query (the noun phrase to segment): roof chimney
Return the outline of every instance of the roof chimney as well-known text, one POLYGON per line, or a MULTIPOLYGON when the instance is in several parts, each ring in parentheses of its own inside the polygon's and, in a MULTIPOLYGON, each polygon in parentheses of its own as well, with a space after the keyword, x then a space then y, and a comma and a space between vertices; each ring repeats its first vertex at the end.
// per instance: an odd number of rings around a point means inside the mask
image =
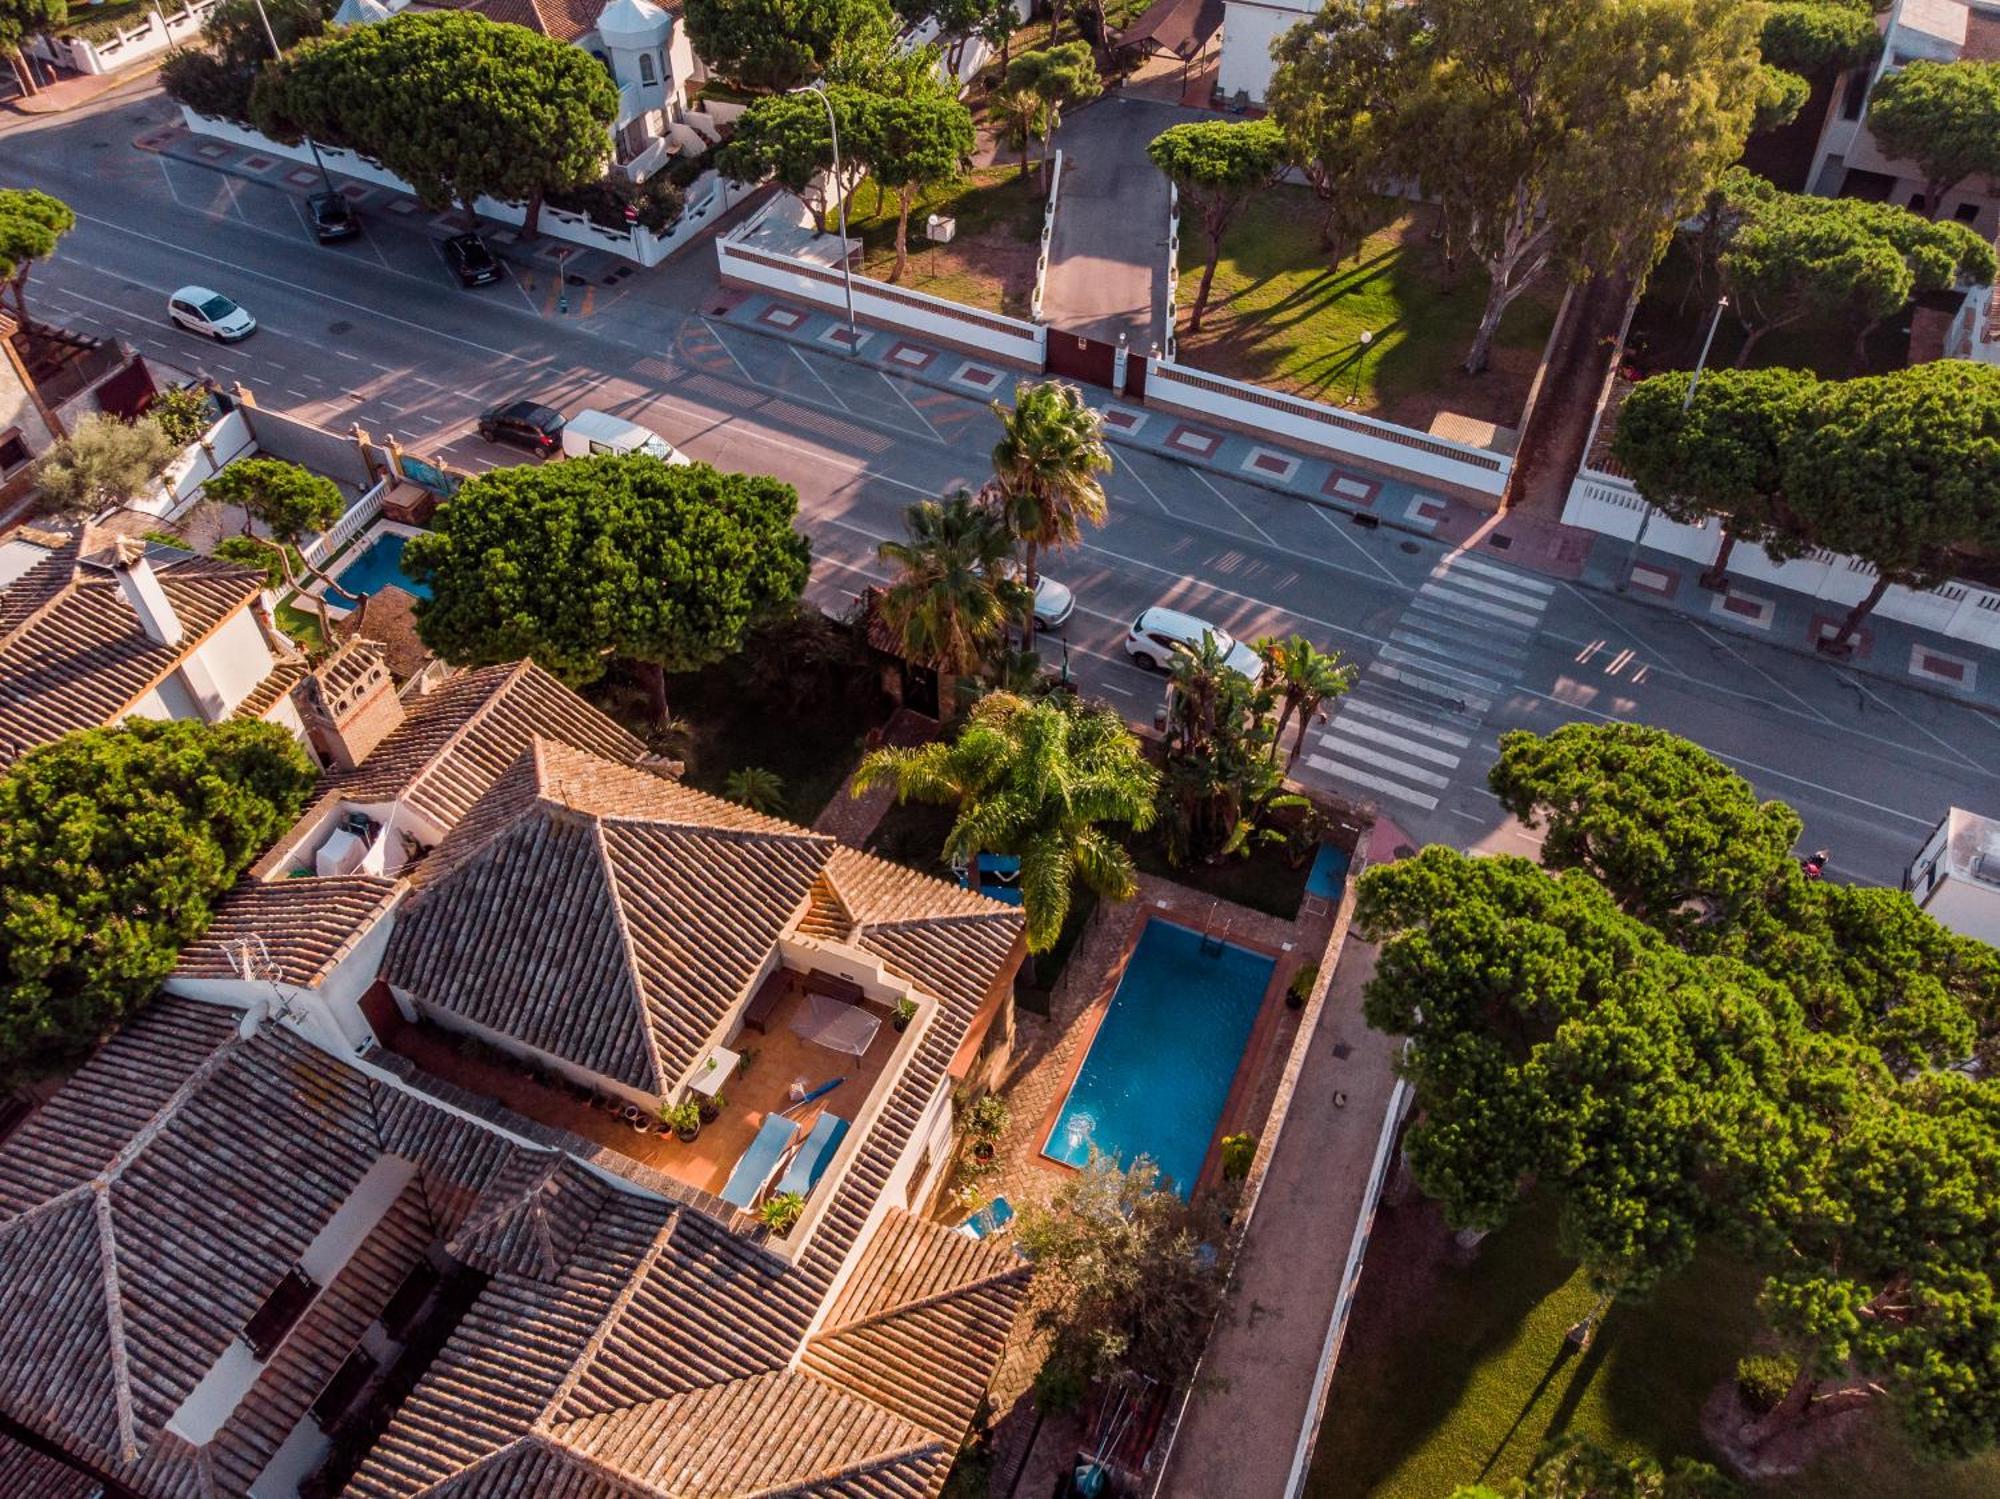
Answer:
POLYGON ((124 598, 137 614, 141 628, 149 639, 161 645, 175 645, 185 633, 176 613, 146 555, 147 545, 141 538, 127 536, 116 539, 111 549, 110 565, 124 598))

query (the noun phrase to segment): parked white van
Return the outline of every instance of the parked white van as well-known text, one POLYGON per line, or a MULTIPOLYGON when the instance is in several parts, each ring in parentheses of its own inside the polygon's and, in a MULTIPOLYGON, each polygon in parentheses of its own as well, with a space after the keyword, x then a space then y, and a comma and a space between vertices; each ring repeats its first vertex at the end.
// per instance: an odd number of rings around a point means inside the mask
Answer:
POLYGON ((582 457, 596 455, 623 455, 642 452, 676 465, 687 465, 691 460, 654 432, 636 423, 600 410, 585 408, 568 418, 561 433, 561 447, 564 457, 582 457))

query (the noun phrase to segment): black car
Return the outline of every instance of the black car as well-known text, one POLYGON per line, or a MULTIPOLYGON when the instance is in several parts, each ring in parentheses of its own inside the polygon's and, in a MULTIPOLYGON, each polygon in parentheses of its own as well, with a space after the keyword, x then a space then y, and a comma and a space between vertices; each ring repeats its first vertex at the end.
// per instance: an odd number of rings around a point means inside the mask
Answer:
POLYGON ((466 233, 445 241, 443 249, 448 262, 462 284, 468 287, 490 284, 501 280, 501 265, 477 233, 466 233))
POLYGON ((307 201, 313 231, 320 242, 340 240, 360 233, 360 222, 346 198, 338 192, 327 191, 311 195, 307 201))
POLYGON ((478 435, 486 441, 504 443, 542 454, 554 452, 558 447, 565 422, 564 417, 551 408, 526 400, 521 400, 481 413, 478 424, 478 435))

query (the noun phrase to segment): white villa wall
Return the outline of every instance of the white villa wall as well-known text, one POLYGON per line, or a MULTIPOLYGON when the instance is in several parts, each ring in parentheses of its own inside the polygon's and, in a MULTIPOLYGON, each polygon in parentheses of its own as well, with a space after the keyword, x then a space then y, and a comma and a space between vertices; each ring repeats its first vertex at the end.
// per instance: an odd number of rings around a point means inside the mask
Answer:
MULTIPOLYGON (((95 42, 72 36, 37 36, 24 45, 24 52, 88 75, 104 75, 156 54, 195 36, 219 0, 194 0, 169 15, 161 8, 150 9, 143 18, 109 38, 95 42)), ((79 7, 78 18, 87 18, 87 8, 79 7)))
MULTIPOLYGON (((755 187, 731 182, 711 170, 688 188, 683 215, 667 233, 658 236, 641 226, 615 230, 598 225, 583 215, 544 205, 538 223, 540 232, 554 239, 599 249, 648 267, 656 265, 700 235, 755 187)), ((311 165, 313 155, 305 145, 285 145, 234 121, 203 115, 182 105, 182 118, 191 132, 311 165)), ((345 148, 322 145, 319 149, 329 171, 415 197, 409 185, 378 162, 345 148)), ((482 217, 515 227, 526 222, 526 205, 480 197, 474 206, 482 217)))
MULTIPOLYGON (((1892 584, 1874 611, 1881 616, 1979 645, 2000 647, 2000 593, 1961 581, 1919 591, 1892 584)), ((1731 552, 1729 575, 1749 583, 1766 583, 1803 593, 1845 608, 1860 602, 1873 588, 1875 568, 1860 559, 1824 550, 1790 562, 1775 562, 1756 544, 1743 541, 1731 552)), ((1585 468, 1571 485, 1561 523, 1627 541, 1636 537, 1648 507, 1628 480, 1585 468)), ((1644 546, 1708 567, 1722 544, 1718 524, 1683 525, 1654 512, 1645 529, 1644 546)))
POLYGON ((195 651, 190 661, 206 672, 222 705, 212 722, 227 716, 267 678, 276 663, 254 614, 247 606, 226 619, 195 651))
POLYGON ((1373 467, 1495 499, 1504 491, 1514 462, 1509 456, 1177 364, 1158 358, 1150 360, 1145 389, 1146 406, 1214 418, 1254 433, 1263 433, 1343 456, 1373 467))
POLYGON ((1307 4, 1266 3, 1262 0, 1230 0, 1225 4, 1217 88, 1223 96, 1232 100, 1239 91, 1247 94, 1250 102, 1263 102, 1275 67, 1270 53, 1273 42, 1310 16, 1317 7, 1307 4))
MULTIPOLYGON (((974 308, 856 275, 852 281, 857 320, 897 328, 1036 370, 1044 366, 1046 329, 1041 325, 974 308)), ((793 301, 807 303, 844 315, 845 307, 842 272, 808 260, 743 243, 758 221, 754 220, 716 241, 719 269, 724 282, 766 290, 793 301)))

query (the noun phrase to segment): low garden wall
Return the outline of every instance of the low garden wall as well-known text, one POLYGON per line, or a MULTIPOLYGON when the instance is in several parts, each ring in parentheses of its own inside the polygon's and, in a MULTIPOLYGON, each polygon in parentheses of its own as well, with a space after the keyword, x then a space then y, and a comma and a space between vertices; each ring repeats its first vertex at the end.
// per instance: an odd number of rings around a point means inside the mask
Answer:
MULTIPOLYGON (((1042 325, 975 308, 856 275, 852 279, 856 321, 903 331, 1037 371, 1045 366, 1046 330, 1042 325)), ((846 315, 845 278, 837 267, 747 243, 762 221, 762 214, 716 241, 719 273, 725 284, 756 289, 846 315)))
MULTIPOLYGON (((545 204, 539 217, 538 230, 548 237, 605 251, 651 268, 713 226, 714 222, 755 189, 729 180, 710 170, 688 188, 681 218, 665 232, 656 234, 637 224, 628 229, 610 229, 582 215, 545 204)), ((180 110, 189 131, 275 156, 311 164, 314 156, 306 144, 286 145, 238 122, 201 114, 183 105, 180 110)), ((321 145, 318 152, 329 171, 415 197, 413 188, 372 158, 344 148, 321 145)), ((526 204, 481 197, 475 205, 481 216, 516 227, 526 222, 526 204)))
MULTIPOLYGON (((1656 512, 1646 521, 1649 507, 1628 479, 1585 467, 1571 484, 1562 518, 1563 524, 1623 540, 1635 539, 1644 525, 1644 546, 1708 568, 1723 543, 1719 524, 1685 525, 1656 512)), ((1733 548, 1728 565, 1730 577, 1749 583, 1766 583, 1821 599, 1845 609, 1859 603, 1872 589, 1876 574, 1872 565, 1857 558, 1821 549, 1794 561, 1776 562, 1758 545, 1745 541, 1733 548)), ((1874 612, 1894 620, 1979 645, 2000 648, 2000 593, 1967 582, 1951 582, 1923 592, 1892 584, 1874 612)))
MULTIPOLYGON (((87 75, 103 75, 159 53, 196 35, 219 0, 191 0, 170 16, 161 8, 150 9, 141 20, 108 36, 89 38, 77 35, 37 36, 25 44, 24 52, 87 75)), ((73 19, 88 20, 88 10, 80 7, 73 19)))
POLYGON ((1401 475, 1452 487, 1472 496, 1497 499, 1505 490, 1514 462, 1507 456, 1259 386, 1182 366, 1165 357, 1150 359, 1145 388, 1145 404, 1221 421, 1238 429, 1304 445, 1401 475))

